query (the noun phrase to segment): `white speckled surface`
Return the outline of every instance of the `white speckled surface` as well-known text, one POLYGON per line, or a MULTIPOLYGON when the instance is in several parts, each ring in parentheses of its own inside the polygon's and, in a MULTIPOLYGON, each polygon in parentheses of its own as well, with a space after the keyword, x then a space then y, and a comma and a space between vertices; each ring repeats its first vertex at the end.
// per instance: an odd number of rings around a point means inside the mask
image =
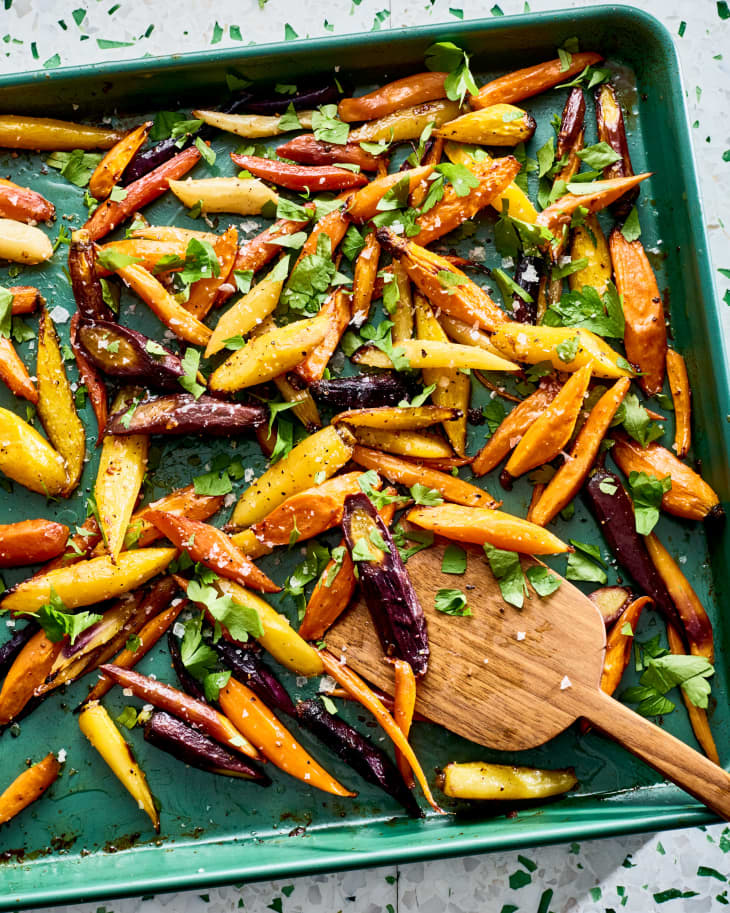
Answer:
MULTIPOLYGON (((644 913, 653 909, 699 913, 724 910, 729 902, 730 828, 719 826, 543 848, 518 854, 513 852, 213 890, 208 894, 189 893, 60 908, 79 911, 211 913, 240 909, 260 913, 270 909, 284 913, 396 913, 518 913, 610 913, 644 913), (675 889, 671 900, 660 896, 675 889)), ((220 47, 284 39, 286 23, 301 37, 450 20, 462 10, 465 20, 501 11, 508 15, 523 12, 524 0, 499 0, 499 7, 475 0, 361 0, 357 2, 270 0, 261 11, 258 0, 109 0, 87 3, 77 0, 1 0, 0 7, 0 72, 20 71, 41 66, 70 65, 207 48, 218 33, 220 47)), ((730 191, 730 19, 722 20, 715 0, 645 0, 633 4, 655 14, 676 37, 688 90, 713 260, 717 268, 730 267, 730 236, 722 221, 730 191), (682 19, 687 22, 683 37, 677 36, 682 19)), ((532 0, 532 11, 599 5, 578 0, 532 0)), ((723 296, 730 283, 716 272, 718 295, 723 296)))

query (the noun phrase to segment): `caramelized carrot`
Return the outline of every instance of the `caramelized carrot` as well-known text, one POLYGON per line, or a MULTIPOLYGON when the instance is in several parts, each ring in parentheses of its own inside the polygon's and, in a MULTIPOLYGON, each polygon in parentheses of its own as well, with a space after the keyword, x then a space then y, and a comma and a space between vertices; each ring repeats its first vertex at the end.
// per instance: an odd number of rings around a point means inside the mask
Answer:
POLYGON ((683 459, 687 454, 691 445, 691 391, 684 357, 669 347, 666 354, 666 369, 673 401, 675 416, 675 438, 673 448, 678 458, 683 459))
POLYGON ((634 633, 642 611, 647 604, 652 602, 651 597, 643 596, 631 602, 619 617, 607 635, 604 662, 600 683, 601 690, 610 695, 614 693, 631 658, 633 642, 633 633, 624 633, 624 628, 628 624, 634 633))
POLYGON ((345 290, 339 289, 333 292, 322 307, 321 311, 328 313, 329 325, 324 339, 304 360, 294 367, 293 372, 304 380, 308 384, 321 380, 329 362, 333 355, 351 319, 351 308, 352 296, 345 290))
POLYGON ((191 520, 206 520, 214 514, 223 506, 224 496, 199 495, 195 492, 194 485, 175 490, 134 513, 129 523, 128 538, 132 537, 138 547, 145 547, 160 538, 160 533, 147 516, 149 511, 161 511, 174 516, 181 516, 191 520))
POLYGON ((124 199, 117 201, 107 200, 99 206, 85 224, 91 240, 97 240, 107 234, 144 206, 152 202, 169 189, 169 181, 180 178, 196 164, 200 158, 200 153, 195 146, 190 146, 125 188, 126 194, 124 199))
POLYGON ((47 519, 36 519, 7 524, 0 524, 0 567, 12 567, 38 563, 50 560, 63 552, 70 532, 67 526, 47 519))
MULTIPOLYGON (((715 742, 711 732, 707 713, 705 709, 698 707, 690 701, 683 689, 680 689, 688 714, 692 728, 699 744, 709 759, 717 764, 721 763, 715 742)), ((672 625, 668 625, 667 632, 669 647, 672 654, 685 656, 686 652, 681 635, 677 631, 672 625)))
POLYGON ((13 316, 33 313, 42 299, 38 289, 31 286, 13 286, 6 288, 13 296, 11 308, 13 316))
POLYGON ((370 232, 366 238, 364 246, 355 263, 354 270, 353 284, 352 323, 356 326, 360 326, 367 321, 374 296, 376 278, 378 270, 380 255, 380 245, 374 232, 370 232))
POLYGON ((402 172, 398 172, 377 178, 351 196, 348 208, 348 216, 359 225, 373 218, 377 212, 377 206, 387 192, 406 177, 409 179, 409 193, 416 189, 419 183, 433 173, 434 165, 424 165, 402 172))
POLYGON ((0 726, 10 723, 19 714, 34 695, 36 689, 42 685, 50 672, 63 646, 63 641, 53 643, 41 629, 30 639, 17 656, 6 676, 0 691, 0 726))
POLYGON ((18 355, 10 339, 0 334, 0 378, 16 396, 22 397, 35 404, 38 402, 38 392, 24 364, 18 355))
MULTIPOLYGON (((151 618, 136 634, 138 643, 131 649, 126 647, 111 661, 114 666, 124 669, 133 668, 154 646, 177 618, 186 604, 185 599, 178 599, 167 608, 151 618)), ((115 683, 112 679, 106 676, 102 676, 93 687, 85 699, 84 704, 100 700, 111 690, 115 683)))
MULTIPOLYGON (((421 165, 435 165, 441 162, 446 140, 440 136, 432 137, 431 141, 423 157, 420 162, 421 165)), ((421 180, 414 190, 411 193, 409 199, 409 206, 416 209, 422 206, 428 193, 430 184, 428 180, 421 180)))
POLYGON ((332 256, 344 237, 350 224, 349 220, 341 209, 334 209, 323 216, 318 220, 302 248, 296 263, 301 262, 305 257, 316 254, 319 236, 323 234, 330 238, 330 252, 332 256))
POLYGON ((545 209, 538 215, 536 223, 548 229, 556 238, 563 227, 569 225, 574 212, 579 208, 585 209, 590 213, 595 213, 607 207, 629 190, 651 176, 649 172, 640 175, 593 182, 591 192, 578 194, 568 193, 545 209))
POLYGON ((484 85, 476 96, 471 96, 470 101, 473 108, 484 108, 499 103, 510 103, 522 100, 543 92, 560 83, 569 81, 587 67, 596 64, 603 59, 602 55, 592 52, 582 52, 571 55, 571 59, 567 66, 558 58, 515 71, 498 78, 484 85))
POLYGON ((238 233, 236 228, 231 227, 214 243, 214 248, 219 265, 219 275, 201 279, 193 284, 188 300, 185 304, 185 309, 202 321, 213 305, 220 289, 228 280, 233 268, 238 249, 238 233))
POLYGON ((253 743, 263 755, 279 768, 308 785, 337 796, 352 797, 357 794, 344 787, 336 780, 299 744, 268 707, 245 685, 231 677, 219 695, 220 705, 227 717, 245 737, 253 743))
POLYGON ((629 378, 620 378, 597 402, 581 430, 569 455, 548 484, 543 494, 531 512, 529 519, 541 526, 545 526, 570 502, 580 489, 597 456, 601 443, 620 405, 629 389, 631 383, 629 378))
POLYGON ((38 799, 59 776, 60 764, 56 757, 53 753, 49 753, 46 757, 31 767, 22 772, 0 795, 0 824, 7 822, 28 806, 38 799))
MULTIPOLYGON (((97 255, 108 251, 124 255, 132 258, 141 266, 150 271, 154 271, 162 258, 171 256, 184 260, 189 240, 182 238, 165 240, 131 237, 96 246, 97 255)), ((107 277, 114 271, 105 267, 96 258, 95 263, 95 272, 98 277, 107 277)), ((171 266, 164 271, 171 272, 179 270, 182 266, 171 266)))
POLYGON ((400 751, 411 768, 430 806, 439 814, 444 813, 434 799, 422 768, 414 752, 397 724, 380 699, 365 682, 351 669, 326 650, 322 650, 320 654, 327 673, 364 707, 370 711, 396 747, 400 751))
POLYGON ((40 194, 26 187, 20 186, 8 180, 0 180, 0 218, 5 218, 23 222, 42 222, 52 219, 55 214, 55 207, 40 194))
MULTIPOLYGON (((413 718, 416 696, 416 679, 412 668, 409 663, 401 659, 394 659, 393 663, 394 669, 394 701, 393 716, 396 723, 401 730, 405 738, 408 739, 413 718)), ((406 784, 412 790, 415 784, 411 767, 400 751, 396 750, 396 762, 406 784)))
POLYGON ((546 409, 555 398, 561 388, 553 374, 541 379, 538 389, 518 405, 509 413, 476 456, 472 464, 472 472, 477 476, 481 476, 495 468, 516 445, 528 429, 546 409))
POLYGON ((235 546, 224 532, 216 527, 206 523, 158 510, 148 510, 146 516, 159 529, 179 548, 185 550, 193 561, 201 563, 221 576, 234 580, 247 587, 264 592, 278 592, 281 588, 272 581, 245 555, 235 546))
POLYGON ((527 430, 516 447, 506 465, 503 474, 505 480, 519 476, 551 460, 562 450, 569 440, 581 409, 591 376, 592 364, 587 364, 574 373, 564 385, 561 390, 543 413, 527 430))
POLYGON ((89 180, 89 192, 96 200, 105 200, 119 181, 125 169, 145 141, 153 123, 148 121, 128 133, 106 153, 89 180))
POLYGON ((661 391, 663 385, 667 350, 667 335, 663 305, 654 273, 640 240, 627 242, 620 229, 616 228, 610 233, 609 242, 617 289, 622 298, 625 320, 624 342, 628 361, 638 366, 642 373, 639 382, 647 395, 653 395, 661 391))
POLYGON ((405 107, 419 105, 425 102, 446 98, 444 84, 448 73, 428 71, 408 76, 380 87, 365 95, 353 98, 344 98, 338 104, 338 115, 344 122, 368 121, 383 117, 405 107))

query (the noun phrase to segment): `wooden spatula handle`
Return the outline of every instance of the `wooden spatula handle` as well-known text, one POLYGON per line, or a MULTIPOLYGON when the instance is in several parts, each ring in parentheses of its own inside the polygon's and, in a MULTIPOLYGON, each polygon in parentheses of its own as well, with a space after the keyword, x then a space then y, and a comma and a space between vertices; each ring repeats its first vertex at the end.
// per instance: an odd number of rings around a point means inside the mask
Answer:
POLYGON ((588 689, 575 689, 581 692, 577 697, 582 707, 581 713, 591 722, 659 772, 702 802, 724 819, 730 820, 730 774, 722 768, 711 761, 655 724, 601 691, 588 689))

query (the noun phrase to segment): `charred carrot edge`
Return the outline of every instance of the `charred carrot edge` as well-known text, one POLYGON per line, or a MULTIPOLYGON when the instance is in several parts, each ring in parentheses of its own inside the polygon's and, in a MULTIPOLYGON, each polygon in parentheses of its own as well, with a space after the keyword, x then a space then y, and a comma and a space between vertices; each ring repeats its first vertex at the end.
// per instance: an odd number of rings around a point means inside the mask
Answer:
POLYGON ((162 195, 169 187, 169 180, 179 178, 190 170, 200 159, 200 153, 195 146, 190 146, 150 172, 127 186, 125 199, 117 201, 107 200, 100 205, 84 226, 88 231, 91 240, 97 240, 106 235, 137 211, 162 195))
POLYGON ((23 397, 35 405, 38 401, 38 392, 24 364, 18 355, 10 339, 0 335, 0 378, 16 396, 23 397))
POLYGON ((367 321, 375 290, 375 282, 378 270, 380 255, 380 245, 374 232, 370 232, 366 239, 365 244, 356 261, 354 266, 352 315, 351 319, 355 326, 360 326, 367 321))
POLYGON ((650 558, 669 593, 681 619, 692 654, 703 656, 710 662, 714 662, 714 640, 712 624, 698 596, 678 565, 654 533, 644 538, 650 558))
POLYGON ((11 307, 13 316, 22 315, 33 313, 41 302, 42 298, 38 289, 31 286, 11 286, 7 290, 12 294, 13 298, 11 307))
POLYGON ((631 658, 633 641, 633 635, 622 633, 622 628, 628 623, 634 632, 644 606, 652 602, 651 597, 643 596, 631 602, 619 617, 607 635, 604 662, 600 684, 601 690, 610 695, 614 693, 631 658))
MULTIPOLYGON (((680 688, 694 734, 699 744, 709 759, 715 763, 720 764, 719 754, 710 728, 709 719, 706 710, 695 705, 689 700, 684 691, 680 688)), ((671 653, 677 655, 687 655, 681 636, 673 626, 669 625, 666 630, 671 653)))
POLYGON ((609 237, 609 245, 617 289, 623 300, 625 323, 624 340, 628 362, 636 364, 643 373, 638 382, 649 396, 659 392, 663 387, 667 349, 667 335, 663 304, 653 270, 640 240, 627 242, 620 229, 614 228, 609 237))
POLYGON ((564 66, 562 60, 557 58, 509 73, 488 83, 480 89, 478 95, 469 97, 473 108, 483 108, 499 103, 509 103, 521 100, 540 93, 560 83, 568 81, 587 67, 603 60, 603 56, 594 52, 582 52, 572 55, 569 65, 564 66))
POLYGON ((245 685, 232 677, 220 692, 219 701, 225 715, 261 753, 275 765, 300 781, 330 794, 343 797, 355 797, 355 793, 344 787, 333 777, 299 744, 268 707, 245 685))
POLYGON ((579 490, 592 466, 597 455, 602 441, 619 407, 630 387, 630 378, 620 378, 600 399, 594 407, 579 434, 569 456, 550 481, 528 518, 539 525, 545 526, 568 504, 579 490))
POLYGON ((107 152, 93 173, 89 181, 89 192, 96 200, 103 200, 107 198, 120 179, 125 169, 145 141, 154 122, 147 121, 127 134, 107 152))
POLYGON ((97 424, 98 432, 96 446, 100 446, 108 415, 107 390, 104 382, 96 368, 86 356, 78 340, 78 324, 81 316, 78 311, 71 317, 70 330, 70 342, 81 380, 87 390, 97 424))
MULTIPOLYGON (((394 697, 393 718, 407 740, 409 735, 414 713, 416 697, 416 679, 410 664, 404 660, 396 659, 393 661, 394 671, 394 697)), ((396 749, 396 762, 406 784, 410 790, 414 788, 415 783, 410 765, 401 752, 396 749)))
POLYGON ((43 630, 39 630, 28 642, 15 659, 6 676, 0 691, 0 726, 9 723, 19 714, 34 695, 36 688, 43 684, 50 672, 63 646, 63 640, 56 643, 51 642, 43 630))
MULTIPOLYGON (((347 607, 355 590, 356 582, 354 564, 343 537, 338 545, 344 549, 342 561, 339 567, 337 561, 330 559, 315 585, 307 605, 298 633, 305 640, 315 641, 322 637, 347 607)), ((392 502, 383 506, 378 512, 388 528, 392 522, 397 504, 392 502)), ((386 493, 396 495, 395 489, 389 488, 386 493)))
POLYGON ((394 483, 410 486, 420 483, 437 491, 447 500, 467 506, 479 506, 497 508, 501 503, 490 496, 489 493, 458 478, 421 464, 412 463, 398 457, 358 445, 356 445, 352 455, 353 460, 367 469, 374 469, 394 483))
POLYGON ((329 313, 329 325, 324 339, 302 362, 293 369, 293 373, 299 376, 308 384, 314 383, 322 378, 329 362, 333 355, 351 319, 351 305, 352 297, 346 290, 338 289, 333 293, 328 301, 323 305, 322 310, 329 313))
POLYGON ((666 355, 666 369, 673 401, 675 416, 675 439, 673 448, 678 458, 684 458, 690 449, 691 443, 691 390, 685 360, 679 353, 668 347, 666 355))
POLYGON ((448 73, 427 71, 402 78, 386 84, 365 95, 352 98, 343 98, 338 105, 338 114, 341 119, 347 122, 366 121, 378 119, 402 108, 421 104, 446 97, 444 85, 448 73))
MULTIPOLYGON (((185 599, 180 599, 177 604, 173 604, 149 620, 136 635, 140 643, 133 651, 125 647, 111 662, 115 666, 125 669, 133 668, 153 647, 177 618, 186 604, 185 599)), ((115 682, 107 676, 102 676, 97 682, 84 700, 82 706, 92 701, 101 700, 113 687, 115 682)))
POLYGON ((219 275, 199 280, 192 286, 188 300, 184 305, 185 309, 202 321, 213 306, 221 286, 227 282, 233 268, 238 251, 238 232, 235 227, 231 227, 214 243, 214 248, 219 264, 219 275))
POLYGON ((370 711, 394 744, 401 752, 410 766, 430 806, 439 814, 445 814, 435 801, 420 763, 407 740, 393 718, 380 699, 364 681, 351 669, 326 650, 319 652, 327 673, 356 700, 364 707, 370 711))
POLYGON ((53 753, 49 753, 45 758, 20 774, 0 795, 0 824, 7 822, 24 809, 41 797, 58 777, 61 765, 53 753))

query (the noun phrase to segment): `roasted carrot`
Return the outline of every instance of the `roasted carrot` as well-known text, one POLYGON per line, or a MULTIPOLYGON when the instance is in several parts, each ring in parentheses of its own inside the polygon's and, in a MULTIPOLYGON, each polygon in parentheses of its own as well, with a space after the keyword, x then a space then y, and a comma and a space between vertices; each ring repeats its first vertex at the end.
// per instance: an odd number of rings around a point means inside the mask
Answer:
POLYGON ((231 226, 214 244, 214 249, 219 265, 219 276, 213 276, 196 281, 191 288, 188 300, 184 305, 185 309, 202 321, 213 305, 220 289, 228 280, 231 273, 238 250, 238 230, 231 226))
POLYGON ((281 588, 272 581, 245 555, 235 546, 224 532, 216 527, 198 520, 194 520, 157 510, 148 510, 146 516, 156 526, 179 548, 186 550, 193 562, 199 562, 224 577, 237 581, 243 585, 263 592, 278 592, 281 588))
POLYGON ((409 277, 419 289, 431 302, 434 307, 472 326, 477 326, 492 331, 507 319, 505 314, 483 289, 478 286, 464 273, 452 265, 449 260, 397 235, 387 228, 379 228, 377 232, 377 237, 382 246, 402 263, 409 277), (454 277, 450 283, 444 279, 444 273, 454 277))
POLYGON ((10 286, 6 290, 11 293, 13 297, 11 307, 13 316, 29 314, 34 312, 39 304, 42 300, 39 290, 32 286, 10 286))
POLYGON ((654 533, 644 538, 649 555, 656 570, 666 587, 678 612, 692 654, 703 656, 710 662, 714 662, 714 641, 712 624, 697 594, 678 565, 654 533))
POLYGON ((330 252, 332 256, 346 234, 350 223, 348 218, 342 210, 338 208, 331 211, 322 216, 316 223, 301 250, 297 260, 298 264, 306 257, 316 254, 319 237, 324 234, 330 239, 330 252))
POLYGON ((557 58, 509 73, 486 84, 479 91, 478 95, 469 97, 473 108, 483 108, 499 103, 510 103, 534 96, 560 83, 569 81, 587 67, 596 64, 603 59, 602 55, 592 52, 580 52, 572 55, 566 66, 561 59, 557 58))
POLYGON ((439 814, 444 813, 434 799, 422 768, 416 756, 407 740, 391 715, 384 706, 381 700, 363 680, 343 662, 341 662, 325 649, 320 653, 327 673, 364 707, 370 711, 396 747, 400 751, 411 768, 430 806, 439 814))
POLYGON ((200 159, 200 153, 195 146, 190 146, 125 188, 126 196, 120 201, 105 200, 96 210, 85 224, 91 240, 97 240, 106 235, 140 209, 152 202, 168 190, 170 180, 179 178, 190 170, 200 159))
POLYGON ((434 507, 417 507, 410 510, 407 516, 408 521, 450 539, 480 545, 489 544, 500 549, 535 555, 564 553, 572 550, 556 536, 533 523, 501 511, 480 507, 469 507, 453 504, 444 504, 434 507))
POLYGON ((147 121, 128 133, 106 153, 89 180, 89 192, 96 200, 105 200, 119 181, 125 169, 145 141, 153 123, 152 121, 147 121))
POLYGON ((23 222, 42 222, 52 219, 55 214, 55 207, 40 194, 26 187, 20 186, 8 180, 0 179, 0 218, 5 218, 23 222))
POLYGON ((609 242, 617 289, 622 298, 625 320, 624 341, 628 360, 639 367, 642 373, 639 382, 646 393, 651 396, 661 391, 663 385, 667 350, 667 335, 663 304, 654 273, 640 241, 627 242, 620 229, 616 228, 610 233, 609 242))
POLYGON ((143 267, 137 264, 130 264, 118 269, 117 273, 142 299, 162 322, 176 335, 184 341, 197 345, 205 345, 213 332, 195 316, 186 310, 164 287, 156 278, 143 267))
MULTIPOLYGON (((167 608, 151 618, 136 634, 137 642, 133 649, 125 647, 111 662, 114 666, 124 669, 133 668, 153 647, 177 618, 186 604, 185 599, 178 599, 167 608)), ((112 689, 115 683, 112 679, 106 676, 102 676, 93 687, 85 699, 84 704, 100 700, 112 689)))
POLYGON ((38 402, 38 392, 35 385, 31 379, 24 364, 18 355, 10 339, 0 334, 0 378, 15 395, 26 399, 35 404, 38 402))
POLYGON ((418 167, 402 172, 398 172, 374 179, 366 186, 354 193, 350 200, 347 210, 349 218, 359 224, 363 224, 373 218, 376 214, 378 205, 387 192, 400 182, 407 178, 409 182, 409 193, 415 189, 419 183, 433 173, 433 165, 427 165, 418 167))
POLYGON ((329 323, 325 337, 304 360, 294 367, 292 372, 302 378, 307 385, 322 379, 327 366, 335 351, 351 319, 352 296, 344 289, 336 289, 321 308, 322 313, 327 313, 329 323))
POLYGON ((420 230, 417 236, 418 244, 424 246, 452 231, 467 220, 473 218, 479 211, 492 203, 509 186, 520 171, 521 165, 512 155, 483 163, 475 163, 469 168, 479 180, 478 185, 465 196, 459 196, 454 188, 453 184, 448 185, 441 200, 416 220, 420 230))
POLYGON ((224 496, 199 495, 195 492, 194 485, 175 490, 134 513, 131 518, 128 529, 128 538, 132 539, 138 547, 145 547, 160 538, 160 532, 151 522, 148 517, 148 511, 163 511, 174 516, 181 516, 191 520, 206 520, 214 514, 223 506, 224 496))
POLYGON ((531 522, 535 522, 534 516, 534 512, 547 486, 545 483, 538 482, 533 485, 530 502, 526 516, 526 519, 531 522))
POLYGON ((227 717, 213 708, 166 684, 128 669, 124 669, 111 664, 103 664, 100 670, 123 688, 131 690, 134 695, 202 730, 215 740, 227 747, 232 746, 241 753, 255 759, 260 758, 259 752, 236 728, 227 717))
POLYGON ((679 353, 668 347, 666 355, 666 369, 673 401, 675 416, 675 440, 672 448, 680 460, 686 456, 691 446, 691 392, 685 360, 679 353))
MULTIPOLYGON (((619 156, 618 160, 605 167, 603 171, 604 178, 628 177, 634 174, 625 129, 623 114, 614 86, 610 83, 605 83, 595 89, 595 104, 598 139, 606 144, 619 156)), ((611 207, 614 217, 622 221, 626 219, 639 194, 639 189, 636 187, 619 198, 611 207)))
POLYGON ((305 166, 254 156, 231 153, 231 158, 237 166, 250 172, 257 177, 291 190, 303 192, 339 191, 350 188, 360 187, 368 183, 367 177, 362 173, 330 165, 314 166, 305 166))
POLYGON ((299 744, 268 707, 245 685, 231 677, 218 696, 223 711, 241 733, 257 747, 263 756, 285 772, 307 784, 328 793, 343 797, 352 797, 357 794, 345 788, 336 780, 299 744))
POLYGON ((551 460, 564 448, 571 436, 581 409, 591 376, 592 366, 587 364, 571 376, 551 403, 522 436, 506 465, 503 474, 505 480, 517 477, 551 460))
POLYGON ((707 517, 722 516, 724 512, 716 492, 690 467, 681 461, 669 450, 654 441, 644 448, 621 432, 612 435, 615 441, 611 455, 625 476, 629 477, 631 472, 644 472, 659 479, 671 477, 672 485, 671 489, 663 494, 661 505, 662 509, 673 515, 695 520, 702 520, 707 517))
MULTIPOLYGON (((409 735, 414 713, 416 697, 416 679, 412 668, 409 663, 401 659, 393 659, 394 673, 394 697, 393 718, 407 740, 409 735)), ((401 752, 396 749, 396 762, 404 780, 410 789, 414 788, 415 783, 410 765, 401 752)))
POLYGON ((374 297, 375 281, 378 270, 380 254, 380 246, 374 231, 366 236, 365 244, 356 261, 354 267, 352 312, 351 321, 356 326, 360 326, 367 321, 370 311, 371 303, 374 297))
POLYGON ((446 97, 444 85, 448 73, 427 71, 403 78, 380 87, 365 95, 353 98, 344 98, 338 104, 338 115, 344 122, 368 121, 383 117, 402 108, 446 97))
POLYGON ((302 134, 282 145, 277 147, 277 154, 282 158, 310 165, 341 164, 353 164, 358 166, 364 171, 378 171, 384 156, 376 156, 364 151, 358 143, 337 144, 317 140, 313 134, 302 134))
POLYGON ((55 568, 71 564, 90 556, 96 546, 102 542, 102 535, 96 519, 93 515, 86 519, 82 525, 76 528, 77 532, 68 539, 64 552, 43 566, 37 573, 41 575, 55 568))
MULTIPOLYGON (((680 689, 687 710, 691 725, 698 742, 708 758, 718 764, 721 763, 715 742, 711 732, 707 711, 697 706, 689 700, 683 689, 680 689)), ((686 652, 682 638, 673 625, 668 625, 667 632, 669 647, 672 654, 685 656, 686 652)))
MULTIPOLYGON (((138 264, 150 271, 155 271, 160 261, 167 257, 174 257, 184 261, 189 240, 183 238, 164 240, 131 237, 96 246, 97 255, 111 252, 133 258, 138 264)), ((96 274, 100 277, 107 277, 114 271, 106 267, 97 259, 95 265, 96 274)), ((182 265, 171 264, 164 272, 171 273, 182 269, 182 265)))
POLYGON ((621 377, 597 402, 581 430, 569 455, 548 484, 544 492, 530 513, 529 519, 541 526, 547 525, 572 499, 580 489, 597 456, 601 443, 612 422, 614 416, 630 387, 630 379, 621 377))
POLYGON ((50 753, 39 762, 22 772, 0 795, 0 825, 8 821, 39 798, 52 784, 58 778, 61 766, 54 753, 50 753))
POLYGON ((580 169, 581 161, 577 153, 582 149, 584 138, 584 120, 586 107, 583 92, 579 86, 571 90, 562 112, 560 128, 558 134, 556 150, 556 157, 558 161, 566 159, 566 163, 557 174, 554 181, 562 180, 567 184, 580 169))
MULTIPOLYGON (((435 165, 440 163, 444 152, 445 142, 444 138, 439 136, 432 137, 420 162, 421 165, 435 165)), ((421 180, 414 190, 411 193, 409 199, 409 207, 417 209, 422 206, 427 196, 430 185, 429 180, 421 180)))
POLYGON ((536 222, 550 231, 557 237, 563 227, 569 225, 574 212, 579 208, 586 209, 590 213, 595 213, 607 207, 629 190, 651 176, 649 172, 634 176, 593 182, 590 186, 593 190, 589 193, 574 194, 570 192, 542 211, 538 216, 536 222))
POLYGON ((96 447, 100 446, 108 415, 107 392, 105 384, 100 374, 86 355, 78 340, 78 324, 81 316, 78 311, 71 317, 70 328, 70 342, 81 380, 86 388, 96 419, 98 431, 96 447))
POLYGON ((63 646, 63 641, 53 642, 47 637, 44 631, 40 630, 26 644, 16 658, 6 676, 0 691, 0 727, 14 720, 34 695, 36 689, 41 686, 50 672, 63 646))
POLYGON ((0 567, 12 567, 45 562, 61 554, 65 549, 69 533, 68 526, 46 519, 22 521, 10 524, 0 524, 0 567))
MULTIPOLYGON (((356 583, 354 564, 343 537, 339 544, 337 556, 331 558, 316 583, 309 600, 299 630, 300 636, 306 640, 315 641, 321 638, 347 607, 355 589, 356 583)), ((386 526, 390 526, 398 503, 394 501, 383 506, 378 512, 386 526)), ((385 493, 393 497, 397 494, 396 489, 388 488, 385 493)))
POLYGON ((601 690, 610 695, 614 693, 632 656, 633 636, 643 608, 652 601, 650 597, 644 596, 631 602, 621 614, 607 635, 604 662, 600 683, 601 690), (624 632, 627 623, 630 627, 632 633, 624 632))

